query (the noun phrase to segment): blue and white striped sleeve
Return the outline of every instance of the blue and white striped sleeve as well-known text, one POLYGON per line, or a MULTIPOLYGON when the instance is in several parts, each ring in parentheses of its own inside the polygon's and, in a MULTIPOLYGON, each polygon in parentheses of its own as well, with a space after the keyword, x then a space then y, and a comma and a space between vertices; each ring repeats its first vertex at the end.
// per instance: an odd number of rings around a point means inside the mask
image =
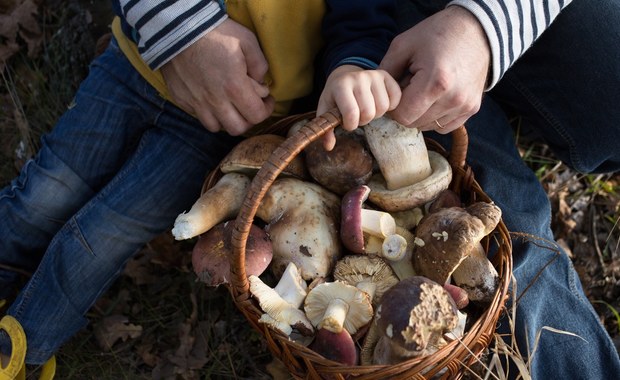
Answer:
POLYGON ((491 51, 492 72, 487 89, 491 89, 501 78, 504 74, 515 62, 534 42, 552 22, 563 9, 569 4, 572 0, 453 0, 448 5, 456 5, 466 8, 479 20, 487 36, 491 51))
POLYGON ((179 53, 218 25, 228 17, 217 1, 193 0, 185 0, 181 1, 169 0, 120 0, 122 14, 128 24, 132 26, 136 33, 134 39, 138 46, 138 50, 145 62, 153 69, 158 69, 179 53))

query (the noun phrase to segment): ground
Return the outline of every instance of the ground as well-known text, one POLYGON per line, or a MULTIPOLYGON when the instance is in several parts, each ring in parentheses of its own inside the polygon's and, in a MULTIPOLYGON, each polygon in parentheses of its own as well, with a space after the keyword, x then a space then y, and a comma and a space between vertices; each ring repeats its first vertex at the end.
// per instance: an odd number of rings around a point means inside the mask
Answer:
MULTIPOLYGON (((186 379, 269 378, 264 367, 271 360, 261 336, 250 329, 234 306, 225 288, 212 289, 197 281, 191 267, 190 258, 193 241, 177 242, 167 232, 149 243, 128 265, 120 279, 106 292, 89 313, 90 325, 62 348, 58 355, 59 378, 66 379, 186 379)), ((26 159, 36 152, 40 135, 50 129, 69 102, 78 84, 86 74, 88 63, 94 55, 98 38, 108 32, 111 14, 108 2, 80 0, 52 0, 44 2, 33 0, 0 0, 0 69, 2 73, 0 92, 0 186, 8 185, 26 159)), ((579 175, 558 162, 544 144, 537 143, 525 136, 520 136, 519 145, 524 158, 537 173, 547 192, 554 210, 553 229, 559 242, 571 256, 587 295, 610 334, 618 342, 620 338, 620 235, 618 223, 620 211, 620 179, 618 175, 579 175)), ((518 117, 514 123, 518 130, 518 117)))

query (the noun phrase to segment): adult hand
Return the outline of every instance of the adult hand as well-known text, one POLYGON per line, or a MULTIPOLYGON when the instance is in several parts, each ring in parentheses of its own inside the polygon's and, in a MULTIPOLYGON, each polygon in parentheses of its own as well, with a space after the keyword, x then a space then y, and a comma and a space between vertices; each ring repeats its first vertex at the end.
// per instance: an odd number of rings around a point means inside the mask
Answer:
POLYGON ((441 133, 448 133, 457 128, 479 110, 488 72, 490 59, 490 49, 484 31, 475 17, 467 10, 458 6, 450 6, 445 9, 429 17, 396 37, 391 44, 380 66, 400 81, 403 91, 400 103, 390 114, 399 123, 423 130, 435 130, 441 133))
POLYGON ((196 116, 205 127, 212 132, 223 130, 232 135, 239 135, 270 116, 274 107, 274 100, 269 95, 269 89, 263 82, 268 66, 255 35, 248 29, 230 19, 226 20, 176 56, 162 67, 161 71, 173 100, 186 111, 196 116))
MULTIPOLYGON (((322 114, 333 108, 337 107, 342 115, 342 128, 351 131, 361 125, 365 125, 372 120, 384 115, 388 111, 394 109, 399 102, 401 93, 398 83, 385 70, 365 70, 355 65, 343 65, 336 68, 328 77, 317 106, 317 116, 322 114)), ((323 145, 328 150, 332 150, 336 142, 334 133, 330 130, 323 139, 323 145)))

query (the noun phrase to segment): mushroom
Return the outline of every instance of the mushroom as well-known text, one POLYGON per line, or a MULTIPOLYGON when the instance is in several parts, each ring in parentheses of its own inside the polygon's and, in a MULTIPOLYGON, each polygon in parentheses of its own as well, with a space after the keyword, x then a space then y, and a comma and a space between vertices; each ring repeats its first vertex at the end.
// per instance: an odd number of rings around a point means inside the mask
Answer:
POLYGON ((313 341, 310 345, 309 348, 326 358, 347 365, 356 365, 358 361, 358 352, 354 340, 346 329, 343 329, 337 333, 324 329, 319 329, 316 333, 313 341))
POLYGON ((333 272, 334 279, 348 284, 354 286, 368 294, 372 303, 377 302, 386 290, 396 284, 399 280, 389 265, 384 260, 379 257, 372 257, 364 255, 348 255, 337 262, 333 272))
POLYGON ((340 195, 344 194, 352 188, 364 184, 370 179, 373 169, 373 157, 364 144, 363 137, 353 133, 338 133, 336 136, 336 145, 330 152, 324 149, 322 140, 316 141, 308 145, 305 149, 305 161, 309 172, 313 179, 327 189, 335 193, 340 195))
MULTIPOLYGON (((236 172, 246 174, 252 178, 267 160, 273 151, 286 140, 283 136, 272 134, 261 134, 249 137, 243 140, 234 147, 221 161, 219 167, 220 171, 224 173, 236 172)), ((282 172, 281 175, 286 176, 293 176, 302 179, 307 179, 308 175, 303 157, 302 155, 296 155, 282 172)))
POLYGON ((469 299, 475 301, 486 303, 492 300, 499 284, 499 274, 487 256, 482 244, 478 243, 473 248, 470 253, 452 273, 452 279, 455 284, 466 292, 469 299))
POLYGON ((416 247, 413 254, 413 267, 417 273, 441 284, 445 284, 455 272, 459 271, 454 282, 467 291, 471 300, 483 300, 493 296, 499 282, 499 277, 497 272, 490 263, 484 252, 480 250, 480 242, 486 236, 497 226, 501 217, 501 210, 495 204, 483 202, 477 202, 465 208, 457 207, 443 208, 427 215, 422 219, 416 230, 416 247), (456 270, 467 258, 468 262, 461 270, 456 270))
POLYGON ((386 236, 394 233, 396 224, 394 219, 389 213, 377 210, 368 209, 363 207, 370 193, 370 188, 365 185, 361 185, 350 190, 342 197, 341 206, 341 227, 340 234, 343 245, 353 253, 366 253, 366 248, 367 238, 363 235, 368 234, 378 236, 382 241, 386 236))
POLYGON ((293 178, 279 178, 274 181, 263 198, 257 210, 256 216, 267 223, 265 229, 272 239, 274 256, 271 265, 271 270, 278 278, 290 261, 298 267, 303 280, 311 280, 317 277, 326 277, 331 274, 334 265, 341 255, 341 247, 339 239, 340 199, 334 194, 316 184, 293 178))
POLYGON ((178 215, 173 226, 172 233, 176 240, 190 239, 207 231, 217 224, 221 222, 233 219, 239 211, 251 181, 249 177, 240 173, 227 173, 220 178, 215 185, 203 193, 188 212, 178 215))
POLYGON ((458 311, 451 297, 441 285, 421 276, 414 276, 401 281, 386 292, 384 294, 378 307, 374 320, 377 325, 379 338, 374 349, 373 358, 373 364, 395 364, 409 358, 431 354, 445 345, 444 334, 454 329, 457 325, 459 320, 458 311))
POLYGON ((413 230, 417 226, 424 215, 423 211, 421 207, 415 207, 410 209, 399 211, 394 211, 390 213, 395 220, 396 225, 409 230, 413 230))
MULTIPOLYGON (((234 223, 222 222, 199 236, 192 252, 192 266, 200 281, 209 286, 217 286, 227 283, 230 276, 230 260, 232 253, 232 248, 230 239, 234 223)), ((272 259, 272 245, 269 237, 264 230, 252 224, 246 246, 246 274, 259 276, 266 270, 272 259)))
POLYGON ((261 315, 259 322, 263 323, 290 336, 294 327, 304 335, 311 335, 314 331, 313 326, 300 308, 306 296, 306 284, 300 276, 295 264, 290 263, 284 272, 275 288, 272 288, 265 284, 258 276, 251 275, 247 278, 250 284, 250 292, 258 301, 261 308, 265 314, 261 315))
POLYGON ((447 160, 440 154, 432 151, 428 151, 422 133, 415 128, 408 128, 386 117, 382 117, 372 121, 363 128, 369 148, 380 169, 380 173, 374 174, 367 185, 372 189, 369 197, 371 201, 382 209, 389 212, 410 209, 428 202, 435 198, 437 194, 449 186, 452 176, 451 168, 447 160))
POLYGON ((413 270, 411 259, 414 237, 409 231, 397 225, 395 220, 389 212, 364 208, 364 203, 370 192, 370 188, 364 184, 348 191, 343 197, 341 205, 341 239, 344 246, 352 252, 376 255, 383 257, 389 264, 400 279, 413 275, 413 270))
POLYGON ((304 309, 309 320, 318 329, 326 329, 337 334, 344 329, 351 335, 355 334, 357 330, 366 325, 371 319, 373 315, 373 310, 369 295, 356 287, 340 281, 328 282, 318 285, 309 292, 304 302, 304 309))

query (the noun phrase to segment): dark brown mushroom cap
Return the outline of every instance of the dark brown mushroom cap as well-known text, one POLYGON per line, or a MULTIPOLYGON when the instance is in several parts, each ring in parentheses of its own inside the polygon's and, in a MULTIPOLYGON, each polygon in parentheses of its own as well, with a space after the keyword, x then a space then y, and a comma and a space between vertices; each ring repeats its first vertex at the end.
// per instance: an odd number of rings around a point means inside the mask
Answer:
MULTIPOLYGON (((259 170, 275 149, 285 141, 285 137, 273 134, 262 134, 249 137, 237 144, 224 158, 220 163, 220 169, 223 173, 234 172, 243 173, 252 176, 259 170)), ((282 173, 284 175, 290 175, 298 178, 307 179, 308 177, 303 156, 297 155, 287 166, 282 173)))
POLYGON ((375 318, 380 334, 390 339, 392 343, 409 352, 423 352, 429 345, 433 346, 443 339, 443 335, 456 327, 458 320, 457 308, 451 297, 442 286, 422 276, 413 276, 401 281, 384 293, 377 311, 375 318))
POLYGON ((496 205, 484 202, 479 202, 465 209, 458 207, 452 207, 440 209, 425 216, 420 222, 416 230, 416 237, 417 245, 414 251, 412 260, 414 269, 417 273, 441 284, 446 283, 452 273, 482 239, 494 228, 497 223, 492 227, 489 223, 498 222, 502 213, 496 205), (470 214, 470 209, 475 215, 470 214))
POLYGON ((351 189, 357 186, 367 183, 372 174, 373 166, 373 159, 370 152, 354 133, 336 135, 336 144, 331 151, 326 151, 321 140, 312 143, 304 150, 305 154, 305 161, 309 172, 314 180, 329 190, 340 195, 344 194, 351 189))
POLYGON ((332 332, 326 329, 321 329, 317 331, 314 339, 310 346, 311 349, 326 358, 343 364, 352 366, 357 364, 358 360, 358 354, 356 346, 350 334, 344 329, 338 333, 332 332))
POLYGON ((365 253, 365 245, 362 227, 362 216, 361 214, 362 206, 370 194, 370 188, 365 185, 361 185, 351 189, 342 197, 341 204, 341 219, 340 236, 344 246, 353 253, 365 253))
MULTIPOLYGON (((229 282, 231 276, 230 271, 230 257, 232 253, 231 236, 234 223, 226 222, 217 225, 203 234, 199 236, 192 252, 192 262, 193 268, 200 281, 209 286, 218 286, 229 282)), ((272 259, 273 255, 271 242, 266 232, 257 226, 252 224, 247 242, 246 253, 246 271, 248 275, 254 275, 258 276, 266 270, 272 259)))

